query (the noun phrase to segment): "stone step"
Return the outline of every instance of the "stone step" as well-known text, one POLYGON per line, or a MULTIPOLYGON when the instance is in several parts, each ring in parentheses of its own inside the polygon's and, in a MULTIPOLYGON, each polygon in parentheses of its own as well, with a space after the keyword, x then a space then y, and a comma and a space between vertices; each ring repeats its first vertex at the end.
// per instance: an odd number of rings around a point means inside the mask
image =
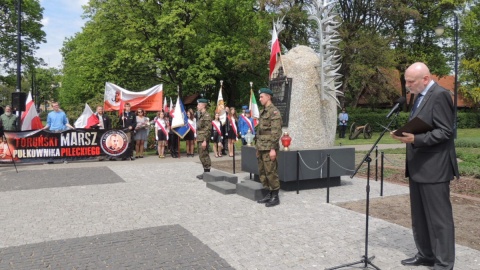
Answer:
POLYGON ((238 182, 238 177, 235 175, 221 171, 215 170, 216 171, 206 172, 203 175, 203 180, 206 182, 212 182, 225 181, 230 183, 235 184, 238 182))
POLYGON ((207 182, 206 184, 207 188, 209 188, 218 192, 225 195, 231 194, 235 194, 236 192, 236 185, 232 183, 225 181, 217 181, 215 182, 207 182))
POLYGON ((268 191, 268 190, 264 189, 262 184, 251 180, 246 180, 236 184, 236 193, 239 195, 249 199, 255 201, 262 199, 267 195, 268 191))

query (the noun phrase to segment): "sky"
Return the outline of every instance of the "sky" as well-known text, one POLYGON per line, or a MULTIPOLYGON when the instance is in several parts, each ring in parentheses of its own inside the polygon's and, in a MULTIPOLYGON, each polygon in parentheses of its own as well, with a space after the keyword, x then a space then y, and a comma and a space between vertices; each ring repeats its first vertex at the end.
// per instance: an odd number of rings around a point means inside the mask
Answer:
POLYGON ((40 0, 40 4, 44 8, 42 24, 43 24, 43 30, 46 34, 46 43, 41 43, 36 53, 36 56, 43 58, 46 64, 50 67, 60 68, 62 59, 60 51, 66 38, 74 36, 75 33, 80 32, 85 22, 81 17, 83 13, 82 5, 86 5, 89 0, 40 0))

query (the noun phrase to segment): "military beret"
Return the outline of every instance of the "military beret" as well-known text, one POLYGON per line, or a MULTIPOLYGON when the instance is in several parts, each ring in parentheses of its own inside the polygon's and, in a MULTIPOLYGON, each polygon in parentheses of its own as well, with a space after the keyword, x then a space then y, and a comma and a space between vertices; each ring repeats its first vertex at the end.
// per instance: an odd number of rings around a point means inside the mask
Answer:
POLYGON ((272 90, 271 90, 268 88, 262 88, 259 90, 259 94, 265 93, 266 94, 270 94, 268 95, 273 96, 273 94, 272 90))
POLYGON ((245 112, 246 113, 250 113, 250 110, 246 109, 245 112))
POLYGON ((208 100, 206 99, 200 98, 202 99, 198 99, 197 102, 198 103, 208 103, 208 100))
POLYGON ((242 108, 244 110, 248 109, 248 106, 247 105, 243 105, 242 108))

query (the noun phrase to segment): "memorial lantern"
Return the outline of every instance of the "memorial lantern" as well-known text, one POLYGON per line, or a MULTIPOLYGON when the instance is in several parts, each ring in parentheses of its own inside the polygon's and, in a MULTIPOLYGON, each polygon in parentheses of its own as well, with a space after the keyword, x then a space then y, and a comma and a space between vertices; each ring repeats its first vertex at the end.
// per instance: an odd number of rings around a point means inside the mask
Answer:
POLYGON ((288 133, 288 132, 285 131, 282 137, 281 138, 281 142, 284 148, 283 150, 285 151, 289 151, 289 147, 291 143, 291 139, 292 140, 288 133))
POLYGON ((245 141, 247 142, 247 146, 252 146, 252 142, 253 142, 255 136, 252 134, 250 128, 247 132, 247 134, 245 136, 245 141))

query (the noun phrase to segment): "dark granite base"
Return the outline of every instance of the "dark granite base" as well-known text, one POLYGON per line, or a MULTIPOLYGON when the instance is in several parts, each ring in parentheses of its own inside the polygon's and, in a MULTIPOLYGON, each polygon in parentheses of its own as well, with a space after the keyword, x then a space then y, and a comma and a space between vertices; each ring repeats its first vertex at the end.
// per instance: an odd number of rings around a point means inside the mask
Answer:
POLYGON ((156 227, 76 238, 30 244, 5 248, 0 249, 0 269, 234 269, 215 252, 184 228, 179 225, 169 225, 156 227))

